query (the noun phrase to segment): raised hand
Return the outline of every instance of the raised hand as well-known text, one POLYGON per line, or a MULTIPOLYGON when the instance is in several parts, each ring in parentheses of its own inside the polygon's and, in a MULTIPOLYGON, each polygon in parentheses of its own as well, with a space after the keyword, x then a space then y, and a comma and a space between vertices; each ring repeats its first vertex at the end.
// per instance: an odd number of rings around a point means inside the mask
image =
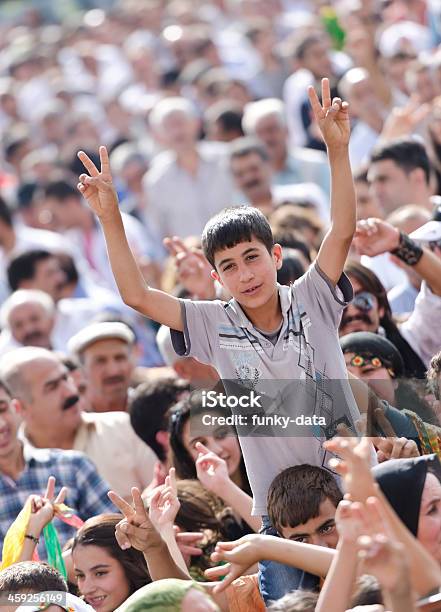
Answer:
POLYGON ((335 517, 336 525, 340 540, 356 544, 358 539, 363 533, 363 524, 351 510, 352 506, 356 505, 358 502, 353 503, 345 499, 338 504, 335 517))
POLYGON ((391 251, 399 246, 400 237, 399 230, 387 222, 374 218, 358 221, 353 243, 358 254, 363 255, 373 256, 391 251))
POLYGON ((199 454, 195 464, 198 478, 201 483, 209 490, 219 495, 224 487, 230 480, 227 465, 225 461, 215 453, 206 448, 202 443, 198 442, 196 445, 199 454))
POLYGON ((203 551, 197 544, 200 544, 205 537, 204 533, 200 532, 182 532, 179 527, 175 525, 173 527, 176 543, 188 568, 190 565, 192 556, 198 556, 202 555, 203 551))
POLYGON ((370 460, 373 450, 369 438, 362 437, 360 441, 355 438, 337 438, 324 442, 324 448, 329 451, 338 455, 339 459, 333 457, 329 462, 331 469, 338 473, 344 479, 345 490, 351 497, 352 501, 364 501, 369 495, 375 495, 376 490, 376 486, 370 470, 370 460))
POLYGON ((97 216, 102 220, 113 217, 118 210, 118 199, 115 189, 113 185, 108 154, 106 147, 102 146, 99 149, 101 171, 99 171, 93 162, 84 151, 78 152, 78 156, 81 161, 87 170, 89 174, 81 174, 79 178, 78 188, 81 193, 86 199, 90 207, 97 216))
POLYGON ((149 548, 156 547, 163 545, 162 539, 150 520, 142 500, 141 494, 138 488, 133 487, 131 491, 132 494, 133 506, 128 503, 115 492, 111 491, 107 494, 112 502, 120 511, 125 517, 116 525, 115 536, 117 541, 122 550, 132 547, 143 552, 147 552, 149 548))
POLYGON ((159 532, 166 527, 172 527, 180 507, 180 503, 177 496, 177 489, 175 472, 175 468, 170 468, 169 475, 166 477, 164 485, 157 488, 153 493, 150 499, 149 516, 152 523, 159 532))
POLYGON ((207 260, 200 249, 189 248, 179 237, 176 236, 164 239, 164 245, 174 259, 177 269, 179 281, 182 285, 191 295, 193 299, 211 299, 215 298, 214 282, 211 276, 212 267, 207 260))
POLYGON ((63 487, 55 498, 55 477, 51 476, 48 480, 46 490, 43 496, 35 495, 30 496, 31 508, 31 514, 28 526, 28 532, 35 537, 39 535, 43 529, 54 517, 54 505, 64 503, 67 492, 67 487, 63 487))
POLYGON ((334 149, 348 146, 350 135, 349 106, 347 102, 343 102, 340 98, 331 99, 329 79, 325 78, 322 81, 322 90, 321 94, 322 100, 321 104, 313 86, 308 87, 308 95, 315 119, 319 127, 328 149, 334 149))
POLYGON ((217 579, 221 576, 225 576, 221 583, 214 587, 214 592, 220 592, 224 590, 237 578, 244 574, 253 565, 263 558, 264 552, 265 536, 254 534, 249 534, 233 542, 218 542, 214 552, 210 558, 215 562, 227 561, 226 565, 208 569, 204 572, 207 577, 211 579, 217 579))
POLYGON ((380 136, 380 140, 391 140, 403 137, 411 136, 422 122, 428 117, 431 111, 431 106, 428 104, 421 104, 418 99, 418 95, 414 95, 409 101, 407 105, 403 107, 394 107, 385 122, 380 136))

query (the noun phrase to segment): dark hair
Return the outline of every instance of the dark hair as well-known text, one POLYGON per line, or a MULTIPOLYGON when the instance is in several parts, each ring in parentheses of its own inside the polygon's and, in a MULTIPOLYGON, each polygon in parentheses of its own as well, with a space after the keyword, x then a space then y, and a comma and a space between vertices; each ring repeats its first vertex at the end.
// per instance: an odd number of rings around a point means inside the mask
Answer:
POLYGON ((277 282, 283 285, 289 285, 302 276, 306 271, 297 251, 290 248, 282 248, 283 259, 281 268, 277 272, 277 282))
POLYGON ((222 101, 211 106, 205 113, 205 121, 209 123, 219 123, 223 131, 230 132, 243 136, 242 123, 242 118, 243 114, 239 107, 233 103, 226 101, 222 101))
POLYGON ((295 59, 300 60, 304 59, 305 54, 308 52, 309 48, 315 44, 322 42, 322 37, 316 32, 312 33, 308 32, 297 37, 294 42, 292 50, 292 54, 295 59))
POLYGON ((24 561, 13 564, 0 572, 0 593, 37 593, 45 591, 56 591, 67 592, 68 588, 66 582, 60 572, 53 567, 45 563, 32 561, 24 561))
POLYGON ((214 255, 220 250, 233 247, 242 242, 250 241, 254 238, 261 242, 270 254, 274 243, 271 228, 265 216, 256 208, 249 206, 243 206, 239 207, 225 209, 209 220, 203 231, 202 238, 202 246, 204 254, 211 265, 215 267, 214 255))
POLYGON ((344 272, 349 276, 353 276, 366 292, 372 293, 376 297, 379 307, 385 311, 380 319, 380 324, 384 329, 387 339, 394 344, 400 353, 403 359, 405 367, 405 376, 409 377, 424 378, 426 369, 424 364, 420 358, 400 333, 398 328, 393 318, 391 308, 387 296, 386 290, 375 273, 358 262, 351 260, 345 264, 344 272))
POLYGON ((44 188, 44 196, 47 198, 54 198, 62 202, 73 197, 80 200, 81 196, 78 191, 73 182, 66 179, 60 179, 58 180, 54 180, 46 184, 44 188))
POLYGON ((56 257, 59 263, 61 269, 64 273, 66 280, 66 284, 72 284, 76 286, 79 281, 79 275, 78 270, 73 257, 67 253, 57 253, 56 257))
POLYGON ((424 172, 427 184, 430 184, 431 172, 431 168, 429 158, 424 144, 417 139, 408 137, 389 141, 381 145, 373 151, 370 161, 371 164, 377 162, 385 160, 391 160, 405 172, 409 172, 420 167, 424 172))
POLYGON ((273 526, 281 533, 284 527, 296 527, 319 515, 321 503, 329 498, 336 508, 343 496, 333 475, 323 468, 306 464, 302 464, 285 469, 275 477, 269 488, 267 501, 269 518, 273 526))
POLYGON ((305 242, 298 234, 295 230, 283 228, 280 227, 273 230, 273 235, 274 243, 280 244, 284 248, 295 249, 301 252, 305 257, 310 264, 312 260, 311 252, 309 246, 305 242))
POLYGON ((29 250, 14 257, 10 262, 7 269, 8 282, 13 292, 19 289, 22 282, 27 280, 31 280, 35 278, 37 264, 48 259, 55 257, 53 254, 48 251, 41 249, 37 249, 33 250, 29 250))
MULTIPOLYGON (((176 469, 176 474, 178 479, 197 479, 197 474, 194 460, 186 448, 183 442, 183 433, 184 427, 189 420, 191 416, 198 416, 206 413, 206 408, 203 407, 200 392, 193 392, 189 397, 179 402, 176 407, 170 414, 170 445, 173 455, 173 464, 176 469)), ((242 456, 239 469, 241 474, 242 488, 247 494, 251 494, 251 490, 244 462, 242 456)), ((222 409, 219 405, 215 410, 222 413, 222 409)), ((228 409, 225 409, 225 416, 230 416, 228 409)))
POLYGON ((108 552, 111 557, 118 561, 121 565, 128 582, 131 594, 143 586, 151 582, 144 556, 141 552, 132 547, 124 550, 120 548, 115 536, 115 528, 118 523, 123 517, 118 514, 102 514, 88 519, 78 531, 74 537, 71 550, 74 551, 77 546, 86 546, 91 545, 103 548, 108 552))
POLYGON ((137 387, 131 400, 129 409, 131 424, 137 435, 149 446, 153 449, 160 461, 165 461, 166 455, 163 447, 156 439, 156 434, 160 431, 168 431, 168 426, 169 418, 167 413, 172 406, 178 402, 183 392, 190 391, 189 383, 183 380, 172 377, 167 377, 145 382, 137 387))
POLYGON ((10 207, 6 202, 3 197, 0 196, 0 221, 5 225, 8 227, 12 227, 13 225, 13 217, 12 212, 10 207))
POLYGON ((266 147, 262 141, 254 137, 245 136, 234 140, 230 146, 230 159, 241 158, 252 154, 256 154, 264 161, 269 161, 270 156, 266 147))

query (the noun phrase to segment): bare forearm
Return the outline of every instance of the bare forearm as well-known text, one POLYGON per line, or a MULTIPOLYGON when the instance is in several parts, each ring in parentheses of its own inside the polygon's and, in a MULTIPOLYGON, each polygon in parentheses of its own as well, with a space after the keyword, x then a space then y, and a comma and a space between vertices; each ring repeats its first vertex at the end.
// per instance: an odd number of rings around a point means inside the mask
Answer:
POLYGON ((144 301, 148 288, 146 284, 128 243, 120 213, 116 212, 112 218, 102 223, 102 227, 106 242, 108 254, 113 273, 120 293, 123 300, 126 304, 138 310, 144 301))
POLYGON ((441 295, 441 260, 433 253, 427 249, 423 249, 423 254, 418 263, 413 266, 415 270, 427 283, 434 294, 441 295))
POLYGON ((183 572, 190 578, 187 567, 180 550, 177 544, 172 525, 167 525, 161 532, 161 536, 166 544, 170 554, 174 562, 179 568, 183 572))
POLYGON ((335 554, 335 550, 329 549, 324 547, 294 542, 274 536, 264 536, 264 544, 262 548, 262 559, 284 563, 324 578, 328 572, 335 554))
POLYGON ((143 552, 147 564, 149 573, 153 581, 169 578, 176 578, 185 580, 189 579, 188 573, 183 571, 175 562, 165 541, 160 547, 152 547, 143 552))
POLYGON ((344 612, 349 607, 352 590, 356 575, 357 561, 357 546, 353 543, 344 541, 337 546, 337 552, 332 561, 331 566, 320 594, 316 609, 316 612, 344 612))
POLYGON ((356 197, 349 157, 348 146, 332 149, 328 149, 328 154, 331 171, 331 227, 337 232, 339 237, 351 241, 356 229, 356 197))
POLYGON ((255 532, 259 532, 261 525, 261 519, 251 515, 253 502, 252 498, 243 491, 234 483, 230 480, 220 489, 216 493, 225 503, 226 505, 231 507, 235 513, 239 515, 255 532))

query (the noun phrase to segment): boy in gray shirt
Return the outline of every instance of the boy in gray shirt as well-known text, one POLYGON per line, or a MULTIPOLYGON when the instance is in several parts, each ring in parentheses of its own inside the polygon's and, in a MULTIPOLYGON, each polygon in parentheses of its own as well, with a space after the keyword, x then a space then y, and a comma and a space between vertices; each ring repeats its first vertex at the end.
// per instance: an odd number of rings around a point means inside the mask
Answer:
MULTIPOLYGON (((322 79, 322 104, 312 87, 308 92, 315 117, 327 146, 332 178, 331 203, 331 224, 315 261, 306 273, 291 287, 280 287, 275 279, 282 262, 281 246, 274 243, 270 227, 264 216, 257 209, 246 207, 224 211, 209 221, 204 230, 202 241, 204 253, 213 268, 212 275, 234 297, 227 303, 216 300, 211 302, 181 300, 147 286, 130 251, 125 234, 112 181, 106 148, 100 147, 101 173, 83 151, 79 156, 91 176, 81 175, 78 187, 99 219, 103 228, 113 272, 123 300, 136 310, 171 329, 175 349, 180 354, 194 356, 206 363, 214 365, 222 379, 234 380, 263 393, 269 381, 303 381, 302 391, 295 389, 295 414, 314 413, 314 408, 306 408, 307 397, 317 397, 315 391, 323 386, 325 380, 345 380, 347 376, 345 363, 339 344, 337 331, 343 308, 352 297, 352 288, 343 270, 355 229, 356 203, 348 152, 350 129, 348 105, 339 99, 331 100, 329 80, 322 79)), ((300 463, 324 465, 327 459, 321 445, 325 432, 313 426, 304 436, 285 437, 247 436, 240 440, 254 498, 254 514, 266 515, 266 497, 269 483, 284 468, 300 463)), ((349 425, 357 416, 357 408, 351 394, 343 389, 347 407, 349 425)), ((314 414, 327 414, 330 422, 336 423, 336 401, 314 414)), ((322 391, 320 401, 330 395, 322 391)))

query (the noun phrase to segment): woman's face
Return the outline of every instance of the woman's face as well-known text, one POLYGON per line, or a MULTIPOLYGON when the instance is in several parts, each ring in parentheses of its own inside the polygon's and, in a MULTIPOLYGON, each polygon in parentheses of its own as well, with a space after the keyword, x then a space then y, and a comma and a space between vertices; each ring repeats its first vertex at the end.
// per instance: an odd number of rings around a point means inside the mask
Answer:
POLYGON ((111 556, 105 548, 92 545, 78 545, 73 552, 73 558, 75 573, 79 590, 87 603, 100 612, 111 612, 121 605, 130 595, 130 586, 121 563, 111 556))
POLYGON ((422 495, 419 519, 418 528, 418 540, 435 559, 441 564, 441 484, 436 476, 429 472, 427 475, 422 495))
POLYGON ((225 426, 220 426, 212 430, 213 435, 200 435, 200 427, 197 428, 197 432, 192 432, 191 419, 184 424, 182 439, 185 447, 195 461, 198 457, 199 453, 195 446, 197 442, 200 442, 210 450, 226 461, 229 476, 232 476, 239 470, 241 458, 241 453, 238 441, 231 427, 225 426))

